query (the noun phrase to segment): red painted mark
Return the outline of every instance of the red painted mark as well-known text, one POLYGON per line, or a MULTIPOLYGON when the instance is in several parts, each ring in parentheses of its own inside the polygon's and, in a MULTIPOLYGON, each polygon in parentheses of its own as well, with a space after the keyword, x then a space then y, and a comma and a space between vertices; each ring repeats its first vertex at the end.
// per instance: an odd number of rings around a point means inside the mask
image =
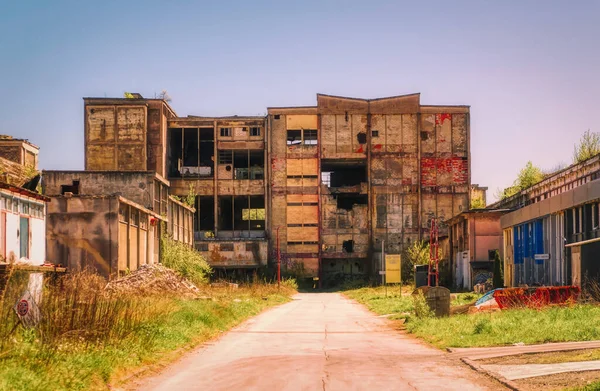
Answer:
POLYGON ((382 149, 382 145, 381 144, 378 144, 374 145, 373 149, 377 150, 381 150, 382 149))
POLYGON ((358 153, 362 153, 364 152, 363 147, 362 145, 361 145, 356 152, 358 153))
POLYGON ((452 114, 443 113, 441 114, 436 114, 435 117, 435 125, 442 125, 446 119, 452 120, 452 114))
POLYGON ((452 174, 452 180, 454 185, 466 184, 468 177, 468 165, 467 160, 459 157, 454 157, 450 158, 421 158, 421 186, 437 186, 437 172, 452 174))

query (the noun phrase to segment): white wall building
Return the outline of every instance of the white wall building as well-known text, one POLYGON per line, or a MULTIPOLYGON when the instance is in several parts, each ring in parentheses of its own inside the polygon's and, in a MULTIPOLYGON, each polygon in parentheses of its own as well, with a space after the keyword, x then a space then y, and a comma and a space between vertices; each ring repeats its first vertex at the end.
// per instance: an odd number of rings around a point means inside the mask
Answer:
POLYGON ((46 259, 46 202, 50 199, 37 193, 25 189, 0 182, 0 261, 8 262, 12 260, 24 262, 34 265, 42 265, 46 259))

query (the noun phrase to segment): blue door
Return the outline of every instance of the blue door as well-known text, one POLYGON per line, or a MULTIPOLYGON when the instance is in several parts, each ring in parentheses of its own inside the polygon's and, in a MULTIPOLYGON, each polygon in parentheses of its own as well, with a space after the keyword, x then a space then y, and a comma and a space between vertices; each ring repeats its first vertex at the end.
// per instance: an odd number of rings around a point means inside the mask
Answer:
POLYGON ((25 217, 21 217, 20 220, 20 258, 29 258, 29 219, 25 217))

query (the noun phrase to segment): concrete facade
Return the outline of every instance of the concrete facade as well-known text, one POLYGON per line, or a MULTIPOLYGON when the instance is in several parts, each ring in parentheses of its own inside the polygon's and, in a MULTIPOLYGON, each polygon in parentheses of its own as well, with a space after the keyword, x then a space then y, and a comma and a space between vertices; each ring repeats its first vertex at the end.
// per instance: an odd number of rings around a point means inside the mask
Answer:
POLYGON ((196 194, 194 232, 196 247, 206 255, 214 268, 258 267, 275 260, 278 248, 284 266, 310 278, 330 275, 372 275, 377 273, 383 241, 388 254, 398 254, 411 242, 428 238, 430 219, 437 218, 441 225, 441 235, 448 234, 443 222, 469 208, 470 197, 469 106, 421 106, 419 94, 369 100, 318 94, 316 107, 270 107, 267 116, 202 117, 198 116, 178 117, 166 102, 160 100, 84 98, 86 131, 86 170, 153 170, 166 177, 171 184, 170 193, 183 198, 191 192, 196 194), (156 109, 156 118, 152 121, 151 109, 156 109))
POLYGON ((38 164, 39 147, 24 139, 16 139, 10 136, 4 135, 0 135, 0 157, 6 159, 24 167, 30 167, 37 170, 38 164))
POLYGON ((52 197, 48 205, 47 224, 47 241, 48 259, 73 271, 89 268, 108 279, 118 277, 128 270, 132 271, 144 264, 158 263, 160 250, 160 226, 159 221, 164 220, 160 215, 142 206, 117 195, 93 196, 67 194, 52 197))

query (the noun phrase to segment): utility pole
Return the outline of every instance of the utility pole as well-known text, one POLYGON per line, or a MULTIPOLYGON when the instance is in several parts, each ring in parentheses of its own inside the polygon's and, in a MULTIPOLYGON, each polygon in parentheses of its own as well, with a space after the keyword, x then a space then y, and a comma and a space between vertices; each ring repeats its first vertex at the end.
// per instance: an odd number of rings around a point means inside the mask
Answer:
POLYGON ((277 278, 278 288, 280 287, 281 275, 281 266, 280 249, 279 232, 279 228, 281 227, 277 227, 276 231, 276 235, 277 257, 277 278))

